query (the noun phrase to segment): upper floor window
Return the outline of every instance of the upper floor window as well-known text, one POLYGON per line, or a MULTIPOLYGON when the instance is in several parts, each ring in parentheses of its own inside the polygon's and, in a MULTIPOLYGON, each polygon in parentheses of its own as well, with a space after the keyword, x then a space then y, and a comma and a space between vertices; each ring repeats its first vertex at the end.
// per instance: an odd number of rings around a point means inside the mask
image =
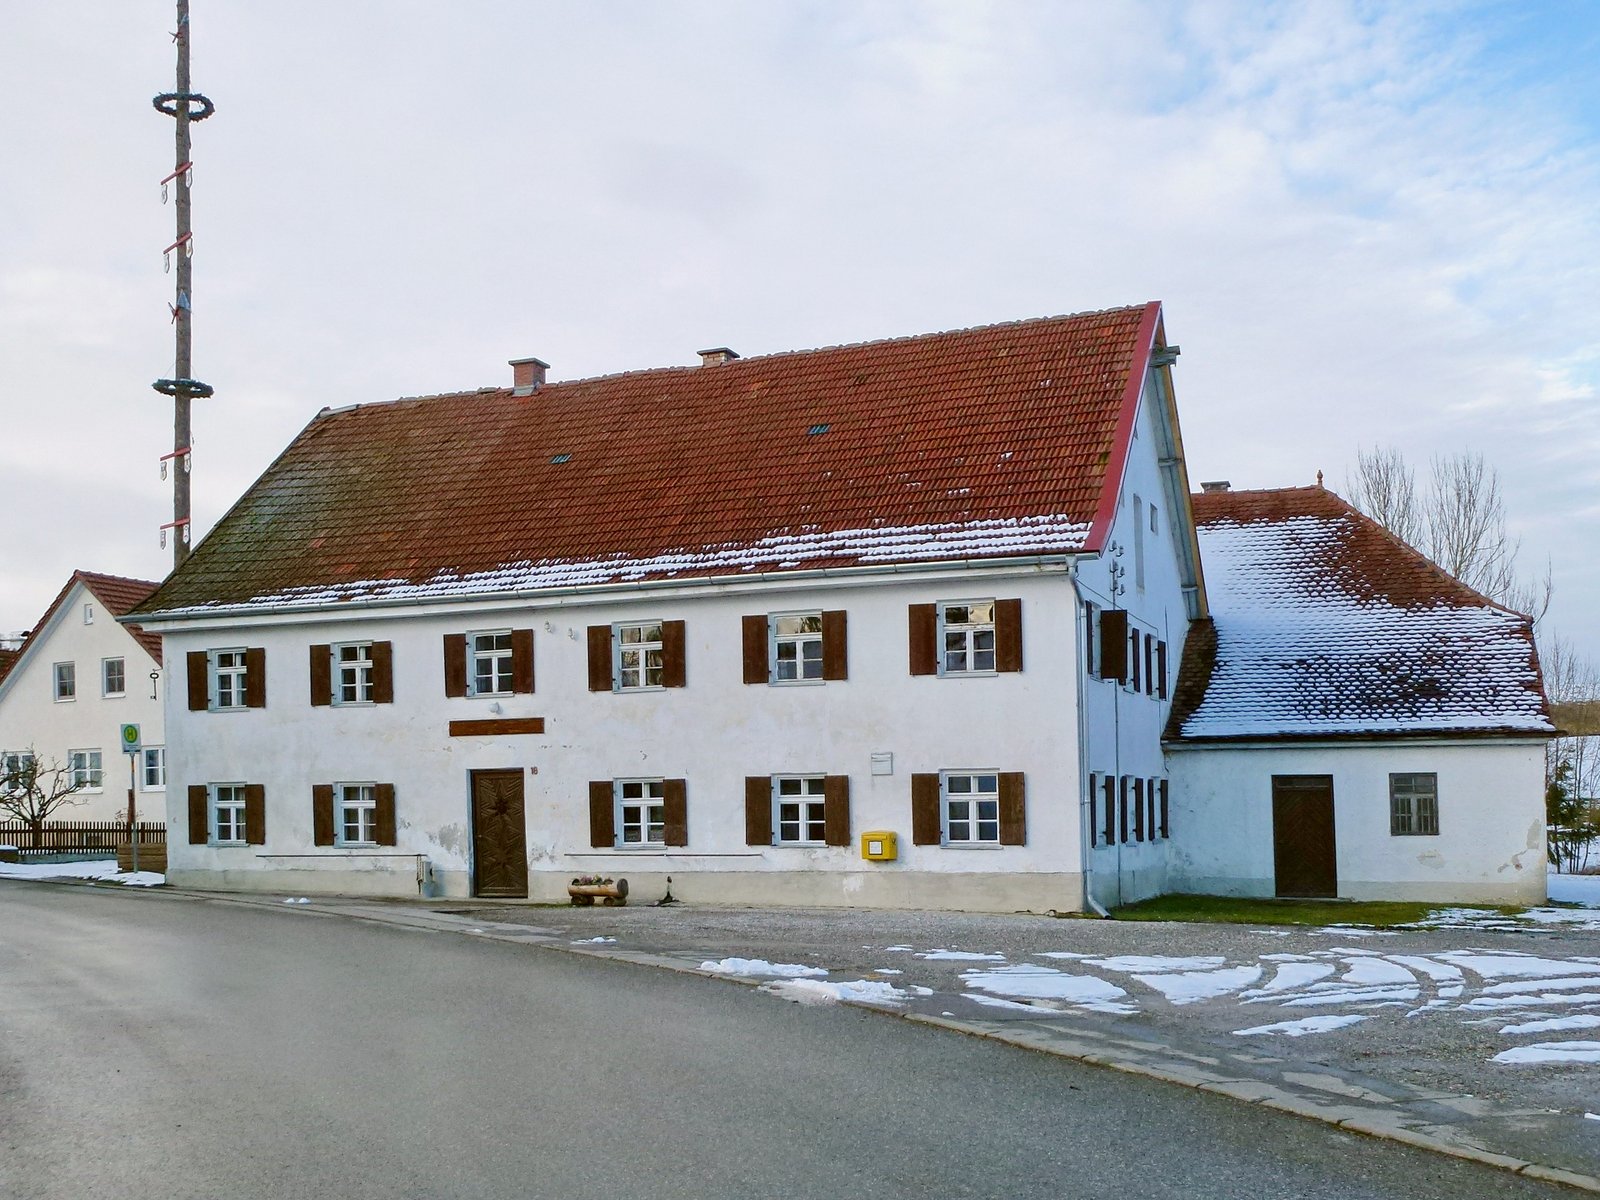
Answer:
POLYGON ((1437 835, 1439 831, 1436 773, 1395 773, 1389 775, 1390 791, 1391 835, 1437 835))
POLYGON ((364 642, 337 645, 331 649, 337 663, 337 680, 333 700, 338 705, 371 703, 373 699, 373 667, 372 644, 364 642))
POLYGON ((53 692, 55 701, 66 701, 75 699, 76 691, 75 662, 60 662, 53 665, 53 692))
MULTIPOLYGON (((529 695, 534 691, 533 633, 531 629, 476 630, 465 634, 447 634, 444 638, 445 694, 451 697, 529 695)), ((372 643, 373 656, 374 702, 381 703, 392 701, 389 662, 390 643, 372 643)))
POLYGON ((103 696, 116 697, 125 695, 126 688, 125 661, 122 657, 102 659, 103 696))
POLYGON ((82 622, 86 625, 93 624, 95 617, 95 611, 92 603, 84 603, 82 609, 82 622))
POLYGON ((847 679, 847 614, 843 611, 810 612, 751 615, 743 618, 743 677, 746 684, 787 684, 847 679))
MULTIPOLYGON (((347 643, 311 645, 310 650, 310 698, 313 706, 386 704, 393 702, 393 666, 392 643, 385 641, 364 641, 347 643)), ((459 667, 465 688, 465 664, 459 667)))
POLYGON ((686 628, 683 620, 649 620, 590 626, 588 630, 588 685, 590 691, 621 691, 684 687, 686 682, 686 628))
POLYGON ((102 755, 100 749, 76 749, 68 751, 68 777, 72 787, 85 790, 99 790, 102 786, 102 755))
POLYGON ((260 648, 227 648, 187 652, 187 670, 188 708, 192 711, 236 711, 248 708, 263 708, 266 703, 266 682, 265 651, 260 648))
POLYGON ((248 657, 245 648, 211 651, 211 676, 210 687, 212 698, 212 707, 217 710, 241 709, 246 707, 246 689, 248 670, 248 657))
POLYGON ((512 663, 513 659, 512 634, 510 630, 470 633, 471 673, 472 695, 509 695, 512 691, 512 663))
POLYGON ((1014 599, 954 601, 910 606, 910 663, 912 675, 971 676, 1022 671, 1021 600, 1014 599))

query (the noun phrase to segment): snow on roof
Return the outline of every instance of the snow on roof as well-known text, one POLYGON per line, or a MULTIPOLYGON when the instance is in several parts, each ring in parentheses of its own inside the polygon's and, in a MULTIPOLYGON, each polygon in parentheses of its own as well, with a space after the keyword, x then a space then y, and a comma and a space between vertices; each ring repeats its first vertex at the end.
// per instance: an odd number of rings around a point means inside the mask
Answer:
POLYGON ((1160 326, 1160 305, 1153 304, 878 342, 545 384, 523 397, 506 387, 325 411, 312 421, 139 612, 144 615, 424 598, 770 572, 1051 555, 1095 548, 1097 513, 1119 479, 1123 439, 1160 326))
POLYGON ((1208 586, 1211 620, 1194 623, 1188 637, 1166 737, 1181 741, 1465 735, 1549 735, 1552 731, 1529 619, 1495 604, 1450 576, 1327 489, 1314 487, 1250 492, 1207 493, 1194 496, 1198 535, 1208 586))

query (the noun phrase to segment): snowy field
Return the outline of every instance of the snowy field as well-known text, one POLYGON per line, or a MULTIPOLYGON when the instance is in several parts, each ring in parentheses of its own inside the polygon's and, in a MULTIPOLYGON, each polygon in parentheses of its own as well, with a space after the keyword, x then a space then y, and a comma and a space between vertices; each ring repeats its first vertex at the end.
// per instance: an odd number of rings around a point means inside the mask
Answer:
POLYGON ((166 882, 163 874, 144 871, 136 872, 119 872, 114 858, 75 862, 31 864, 18 864, 0 863, 0 879, 10 878, 32 880, 88 880, 144 887, 161 885, 166 882))

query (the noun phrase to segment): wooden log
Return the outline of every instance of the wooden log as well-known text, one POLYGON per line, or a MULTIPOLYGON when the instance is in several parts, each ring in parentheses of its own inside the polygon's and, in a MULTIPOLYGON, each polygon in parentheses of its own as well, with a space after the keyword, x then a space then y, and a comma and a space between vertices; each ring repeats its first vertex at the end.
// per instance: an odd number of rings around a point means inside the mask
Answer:
POLYGON ((594 905, 596 898, 600 899, 608 906, 625 906, 628 893, 628 885, 626 879, 619 879, 609 884, 570 884, 567 889, 571 905, 594 905))

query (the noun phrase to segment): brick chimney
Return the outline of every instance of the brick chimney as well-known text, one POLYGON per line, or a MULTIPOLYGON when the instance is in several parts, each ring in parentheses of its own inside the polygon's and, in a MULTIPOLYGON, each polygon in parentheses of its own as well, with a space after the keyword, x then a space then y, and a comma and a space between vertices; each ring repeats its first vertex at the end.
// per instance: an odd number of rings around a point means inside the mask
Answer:
POLYGON ((1201 485, 1203 493, 1209 494, 1222 493, 1227 493, 1231 491, 1231 482, 1224 480, 1222 481, 1203 481, 1201 485))
POLYGON ((702 366, 711 366, 723 364, 740 358, 739 354, 727 347, 718 347, 698 351, 702 360, 702 366))
POLYGON ((513 369, 513 395, 524 396, 530 395, 546 382, 546 373, 550 365, 535 357, 508 360, 513 369))

